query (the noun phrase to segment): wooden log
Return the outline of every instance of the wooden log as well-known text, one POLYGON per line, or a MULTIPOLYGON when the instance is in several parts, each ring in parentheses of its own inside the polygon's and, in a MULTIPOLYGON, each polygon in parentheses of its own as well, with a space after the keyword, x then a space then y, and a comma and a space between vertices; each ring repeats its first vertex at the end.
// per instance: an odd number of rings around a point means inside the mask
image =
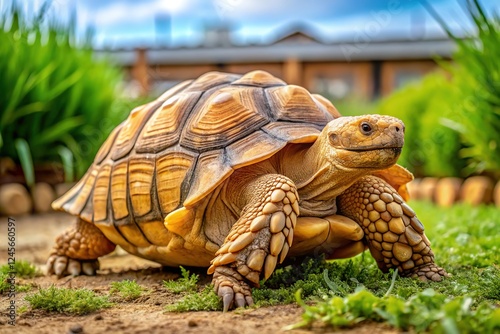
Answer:
POLYGON ((483 176, 473 176, 466 179, 461 187, 460 196, 461 201, 472 205, 487 204, 491 203, 493 199, 493 191, 494 185, 493 181, 489 177, 483 176))
POLYGON ((420 196, 419 185, 421 181, 422 180, 417 178, 408 183, 407 186, 408 192, 411 200, 416 200, 420 199, 420 196))
POLYGON ((51 204, 55 199, 55 191, 50 185, 46 183, 40 182, 41 183, 36 183, 33 187, 31 191, 34 207, 35 212, 40 213, 47 212, 51 210, 51 204))
POLYGON ((435 194, 435 202, 440 206, 445 207, 449 207, 453 205, 459 198, 460 194, 460 188, 463 181, 459 178, 453 177, 447 177, 439 180, 436 185, 435 194))
POLYGON ((0 186, 0 213, 4 215, 11 216, 17 216, 25 214, 30 213, 32 209, 32 201, 29 193, 26 188, 22 185, 17 183, 11 183, 0 186))
POLYGON ((424 177, 419 184, 419 192, 420 198, 418 199, 435 202, 435 191, 438 180, 438 178, 432 177, 424 177))

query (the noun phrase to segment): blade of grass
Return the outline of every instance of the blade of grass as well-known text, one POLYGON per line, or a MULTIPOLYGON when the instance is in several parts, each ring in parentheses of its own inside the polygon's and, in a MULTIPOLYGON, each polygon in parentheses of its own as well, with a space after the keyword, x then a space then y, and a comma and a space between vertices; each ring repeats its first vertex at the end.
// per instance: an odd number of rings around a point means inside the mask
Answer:
POLYGON ((23 171, 26 181, 27 185, 30 187, 34 186, 35 182, 34 167, 30 149, 28 143, 23 138, 19 138, 15 140, 15 144, 18 155, 23 171))
POLYGON ((74 181, 74 172, 73 153, 67 147, 60 145, 62 146, 58 146, 57 152, 61 158, 63 165, 64 170, 65 182, 69 183, 74 181))

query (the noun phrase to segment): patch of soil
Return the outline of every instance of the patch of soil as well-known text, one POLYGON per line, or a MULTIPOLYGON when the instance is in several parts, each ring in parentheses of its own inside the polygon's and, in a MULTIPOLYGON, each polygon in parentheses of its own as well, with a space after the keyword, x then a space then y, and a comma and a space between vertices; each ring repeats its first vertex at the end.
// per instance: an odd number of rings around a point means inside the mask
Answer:
MULTIPOLYGON (((16 326, 8 325, 8 311, 9 301, 4 294, 0 300, 0 332, 21 334, 28 333, 216 333, 232 333, 237 334, 250 333, 267 334, 282 333, 285 326, 301 321, 302 309, 296 305, 285 305, 233 311, 225 313, 219 312, 193 312, 177 313, 165 312, 164 308, 182 297, 168 292, 162 286, 162 281, 179 277, 179 268, 166 268, 154 262, 144 260, 126 253, 118 247, 113 253, 100 259, 101 267, 96 277, 83 276, 59 278, 52 276, 43 276, 30 279, 17 279, 22 284, 32 283, 35 287, 31 292, 17 294, 15 298, 17 308, 27 307, 27 311, 17 315, 16 326), (109 292, 111 282, 120 281, 125 279, 134 279, 152 292, 132 302, 117 302, 113 307, 82 316, 67 315, 36 310, 31 310, 24 297, 39 288, 53 285, 61 287, 79 288, 84 287, 105 294, 109 292)), ((64 213, 50 213, 39 215, 16 217, 16 261, 27 260, 35 264, 44 272, 45 263, 56 236, 66 229, 73 222, 74 218, 64 213)), ((359 333, 364 334, 397 333, 392 329, 382 324, 367 324, 349 330, 336 333, 359 333)), ((7 217, 0 217, 0 247, 0 264, 7 264, 7 217)), ((290 331, 292 333, 324 333, 333 332, 332 328, 315 327, 290 331)), ((200 276, 200 285, 208 283, 212 280, 203 269, 194 269, 200 276)))

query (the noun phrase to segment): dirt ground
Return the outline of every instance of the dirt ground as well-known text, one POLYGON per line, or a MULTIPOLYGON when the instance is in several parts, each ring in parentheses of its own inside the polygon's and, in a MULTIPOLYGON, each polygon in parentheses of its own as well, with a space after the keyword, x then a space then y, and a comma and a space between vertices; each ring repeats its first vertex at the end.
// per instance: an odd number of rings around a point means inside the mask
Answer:
MULTIPOLYGON (((118 250, 101 259, 101 269, 95 277, 84 276, 60 278, 43 276, 21 281, 34 283, 35 289, 52 285, 76 288, 85 287, 98 292, 108 293, 111 282, 127 279, 134 279, 141 285, 153 291, 132 302, 118 302, 113 307, 83 316, 74 316, 29 309, 28 311, 17 315, 16 326, 8 325, 8 310, 9 301, 4 294, 0 300, 0 333, 151 333, 256 333, 260 334, 283 333, 283 327, 301 321, 302 309, 296 305, 288 305, 241 310, 224 313, 220 312, 196 312, 176 313, 164 312, 165 305, 172 303, 179 297, 165 291, 162 287, 162 280, 178 278, 180 272, 174 268, 161 267, 159 264, 141 259, 118 250)), ((16 221, 16 260, 27 260, 45 270, 45 262, 56 236, 68 227, 74 218, 63 213, 50 213, 32 216, 14 217, 16 221)), ((397 333, 385 325, 369 324, 349 330, 335 333, 359 333, 364 334, 397 333)), ((0 217, 0 260, 0 264, 7 264, 7 217, 0 217)), ((316 326, 312 328, 289 331, 289 333, 330 333, 333 329, 316 326)), ((18 293, 15 298, 17 308, 29 305, 24 299, 25 293, 18 293)), ((200 283, 208 283, 211 279, 200 269, 200 283)))

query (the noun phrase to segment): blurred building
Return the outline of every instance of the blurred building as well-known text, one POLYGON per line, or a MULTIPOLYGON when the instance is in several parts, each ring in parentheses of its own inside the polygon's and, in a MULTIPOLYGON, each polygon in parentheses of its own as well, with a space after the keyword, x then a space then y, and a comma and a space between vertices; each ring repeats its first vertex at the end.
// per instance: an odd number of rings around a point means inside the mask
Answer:
POLYGON ((206 72, 215 70, 237 73, 244 73, 257 69, 265 70, 289 83, 304 86, 309 90, 326 96, 333 99, 353 98, 374 99, 387 94, 409 81, 418 78, 437 67, 436 57, 449 59, 454 49, 454 43, 448 39, 395 39, 377 40, 363 39, 331 43, 325 42, 307 26, 290 27, 269 43, 261 44, 236 45, 231 42, 229 29, 222 26, 212 26, 206 28, 204 43, 194 47, 171 47, 165 46, 152 48, 99 50, 98 54, 106 55, 125 68, 128 74, 130 94, 158 94, 181 81, 194 78, 206 72))

